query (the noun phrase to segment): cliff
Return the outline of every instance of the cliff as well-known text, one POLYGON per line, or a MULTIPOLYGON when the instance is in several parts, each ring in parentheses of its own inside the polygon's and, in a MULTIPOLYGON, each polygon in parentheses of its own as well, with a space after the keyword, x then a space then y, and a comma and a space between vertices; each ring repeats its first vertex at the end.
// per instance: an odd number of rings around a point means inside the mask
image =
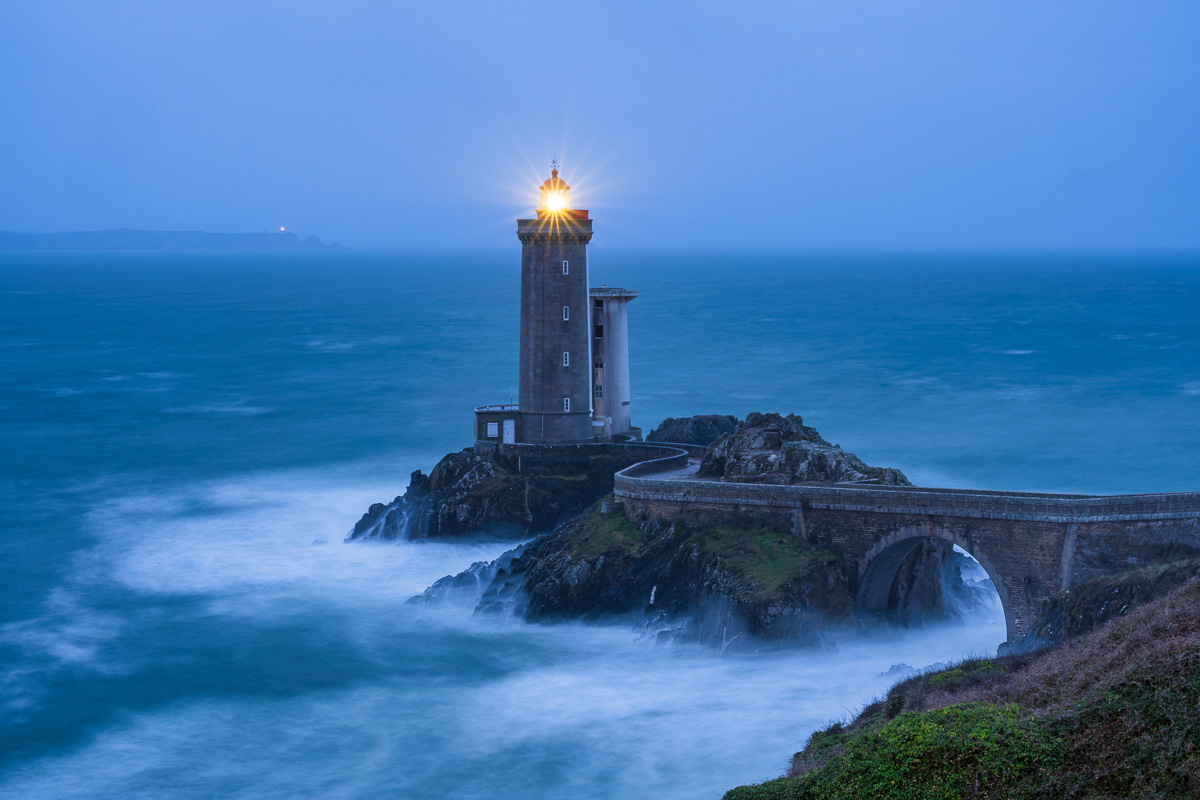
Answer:
POLYGON ((764 414, 755 412, 749 415, 735 430, 716 441, 705 454, 698 473, 703 477, 782 484, 814 482, 835 483, 853 482, 908 486, 912 485, 898 469, 869 466, 856 456, 823 439, 815 429, 804 425, 799 415, 764 414))
POLYGON ((1137 571, 1080 586, 1045 603, 1039 625, 1059 639, 1059 646, 989 659, 974 659, 900 682, 846 725, 837 723, 812 735, 784 778, 728 791, 725 800, 754 800, 885 797, 1064 798, 1196 798, 1200 780, 1200 616, 1200 562, 1193 561, 1168 567, 1137 571), (1072 639, 1067 630, 1082 631, 1072 639))
POLYGON ((413 472, 406 492, 389 503, 374 503, 348 534, 345 541, 444 538, 485 535, 512 538, 521 538, 549 531, 562 522, 578 514, 613 489, 613 473, 645 457, 601 452, 575 460, 563 468, 528 467, 521 472, 512 461, 466 450, 443 457, 427 477, 420 471, 413 472))
POLYGON ((1153 565, 1091 580, 1045 598, 1028 632, 1020 639, 1000 646, 1001 654, 1027 652, 1060 645, 1068 640, 1087 633, 1116 618, 1123 616, 1179 586, 1200 576, 1200 559, 1191 559, 1170 563, 1153 565))
POLYGON ((646 436, 646 441, 689 444, 708 447, 722 437, 736 431, 741 421, 731 415, 696 415, 690 417, 665 419, 646 436))
POLYGON ((664 526, 654 522, 639 527, 619 514, 603 516, 597 507, 532 545, 513 564, 513 573, 522 573, 520 613, 530 620, 592 619, 634 613, 660 624, 675 626, 684 637, 722 648, 760 642, 811 641, 827 623, 848 621, 853 607, 844 571, 835 555, 802 540, 765 529, 731 526, 689 529, 681 525, 664 526))
MULTIPOLYGON (((692 527, 681 524, 635 523, 620 513, 603 514, 599 503, 553 532, 504 555, 492 564, 476 564, 469 570, 435 583, 419 602, 439 602, 461 591, 469 593, 479 612, 507 610, 531 621, 592 620, 621 617, 635 624, 719 648, 749 648, 815 643, 826 626, 852 623, 853 599, 848 580, 850 567, 832 553, 791 534, 753 526, 723 525, 692 527)), ((944 587, 961 580, 956 559, 936 547, 914 550, 914 564, 901 593, 896 619, 903 624, 945 618, 944 587)))
MULTIPOLYGON (((405 494, 388 504, 373 504, 346 540, 441 538, 482 534, 521 537, 553 530, 489 563, 440 580, 422 596, 421 602, 434 602, 465 593, 481 612, 503 608, 532 621, 621 618, 718 647, 746 647, 813 642, 827 625, 851 623, 854 601, 849 585, 856 566, 792 533, 746 524, 695 524, 632 521, 619 511, 604 515, 597 500, 611 492, 614 472, 656 454, 635 448, 616 446, 574 463, 571 448, 542 468, 527 456, 517 461, 467 450, 444 457, 428 476, 416 471, 405 494)), ((753 413, 745 422, 714 415, 665 420, 651 435, 690 443, 716 438, 703 459, 714 470, 719 457, 721 470, 741 478, 752 474, 749 461, 758 459, 772 480, 824 479, 905 481, 899 471, 870 467, 822 439, 798 417, 753 413), (803 462, 795 460, 795 443, 814 446, 803 462)), ((961 574, 965 559, 945 543, 930 540, 915 547, 897 577, 890 623, 908 625, 944 619, 972 595, 961 574)))

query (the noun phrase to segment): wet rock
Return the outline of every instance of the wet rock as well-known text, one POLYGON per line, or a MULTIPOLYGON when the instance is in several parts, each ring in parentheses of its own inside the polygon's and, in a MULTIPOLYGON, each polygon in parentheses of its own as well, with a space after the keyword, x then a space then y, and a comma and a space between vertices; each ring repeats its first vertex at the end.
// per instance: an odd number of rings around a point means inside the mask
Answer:
POLYGON ((735 431, 723 437, 710 446, 700 465, 699 474, 706 477, 780 484, 813 483, 862 483, 909 486, 913 484, 897 469, 869 466, 856 456, 823 439, 815 429, 804 425, 799 415, 766 414, 754 412, 735 431))
POLYGON ((722 437, 735 431, 740 421, 732 415, 697 415, 689 417, 665 419, 644 438, 649 442, 661 442, 709 446, 722 437))
MULTIPOLYGON (((671 630, 673 635, 721 649, 814 643, 827 624, 849 622, 854 607, 844 566, 836 556, 797 537, 757 528, 693 528, 650 521, 639 526, 619 515, 601 515, 597 507, 502 558, 505 567, 480 595, 479 611, 495 610, 493 596, 516 600, 504 607, 530 621, 593 620, 625 616, 641 626, 671 630)), ((437 583, 427 594, 441 592, 448 585, 470 585, 475 577, 463 575, 437 583)))
POLYGON ((1001 645, 999 654, 1025 653, 1048 647, 1056 646, 1076 637, 1085 635, 1113 619, 1120 617, 1168 593, 1186 582, 1200 579, 1200 558, 1192 558, 1172 563, 1154 565, 1091 580, 1045 598, 1029 630, 1022 638, 1001 645))
POLYGON ((583 458, 564 467, 540 471, 534 468, 519 472, 515 463, 488 455, 478 455, 470 448, 444 456, 427 476, 418 470, 412 473, 407 491, 388 504, 374 503, 346 536, 346 541, 375 540, 432 539, 486 535, 507 538, 522 538, 551 530, 557 525, 581 512, 613 489, 613 473, 641 459, 634 456, 620 457, 602 453, 583 458))

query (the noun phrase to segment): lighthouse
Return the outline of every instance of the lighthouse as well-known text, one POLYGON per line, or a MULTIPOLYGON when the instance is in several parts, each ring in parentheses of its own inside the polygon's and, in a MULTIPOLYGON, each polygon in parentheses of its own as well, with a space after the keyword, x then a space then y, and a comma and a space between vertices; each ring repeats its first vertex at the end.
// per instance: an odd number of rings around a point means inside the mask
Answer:
POLYGON ((555 168, 540 188, 540 204, 535 218, 518 220, 517 235, 522 245, 519 368, 519 403, 523 440, 541 443, 567 443, 592 441, 590 321, 587 256, 587 246, 592 237, 592 223, 586 210, 570 208, 569 187, 555 168))
POLYGON ((518 402, 514 405, 481 406, 475 409, 475 437, 478 450, 515 444, 567 445, 640 437, 640 431, 630 424, 625 306, 637 293, 619 289, 589 290, 587 248, 592 236, 592 221, 587 210, 571 208, 569 185, 561 178, 556 164, 540 188, 540 200, 535 217, 517 220, 517 235, 522 247, 521 270, 518 402))

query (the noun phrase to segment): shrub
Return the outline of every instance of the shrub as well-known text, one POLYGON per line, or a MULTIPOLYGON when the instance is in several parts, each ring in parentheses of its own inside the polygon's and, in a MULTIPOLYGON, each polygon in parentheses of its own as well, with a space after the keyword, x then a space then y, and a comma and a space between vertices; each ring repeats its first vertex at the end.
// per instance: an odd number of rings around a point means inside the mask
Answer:
POLYGON ((877 730, 845 738, 842 752, 831 759, 823 768, 798 778, 781 779, 757 786, 740 788, 727 793, 724 800, 834 800, 882 797, 897 800, 958 800, 962 798, 1005 798, 1029 795, 1042 781, 1043 769, 1060 761, 1059 747, 1037 719, 1023 716, 1016 704, 1002 705, 979 703, 950 706, 927 712, 903 714, 877 730))

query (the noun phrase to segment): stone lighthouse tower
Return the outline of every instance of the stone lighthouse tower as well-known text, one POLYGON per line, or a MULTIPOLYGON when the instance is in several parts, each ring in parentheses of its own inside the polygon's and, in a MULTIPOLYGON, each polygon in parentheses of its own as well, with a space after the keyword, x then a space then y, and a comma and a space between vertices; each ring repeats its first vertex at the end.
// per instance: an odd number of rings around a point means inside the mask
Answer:
POLYGON ((555 169, 540 188, 541 201, 535 219, 519 219, 517 234, 522 244, 519 382, 520 441, 535 443, 592 442, 592 421, 591 332, 586 248, 592 236, 592 224, 587 211, 569 208, 569 187, 555 169))
POLYGON ((555 168, 540 188, 540 204, 534 219, 519 219, 517 233, 522 246, 519 357, 519 403, 482 406, 475 408, 476 452, 503 452, 506 445, 569 445, 641 438, 641 431, 631 424, 628 357, 627 306, 639 293, 621 288, 588 289, 587 246, 592 236, 592 222, 586 210, 570 208, 569 187, 555 168))

